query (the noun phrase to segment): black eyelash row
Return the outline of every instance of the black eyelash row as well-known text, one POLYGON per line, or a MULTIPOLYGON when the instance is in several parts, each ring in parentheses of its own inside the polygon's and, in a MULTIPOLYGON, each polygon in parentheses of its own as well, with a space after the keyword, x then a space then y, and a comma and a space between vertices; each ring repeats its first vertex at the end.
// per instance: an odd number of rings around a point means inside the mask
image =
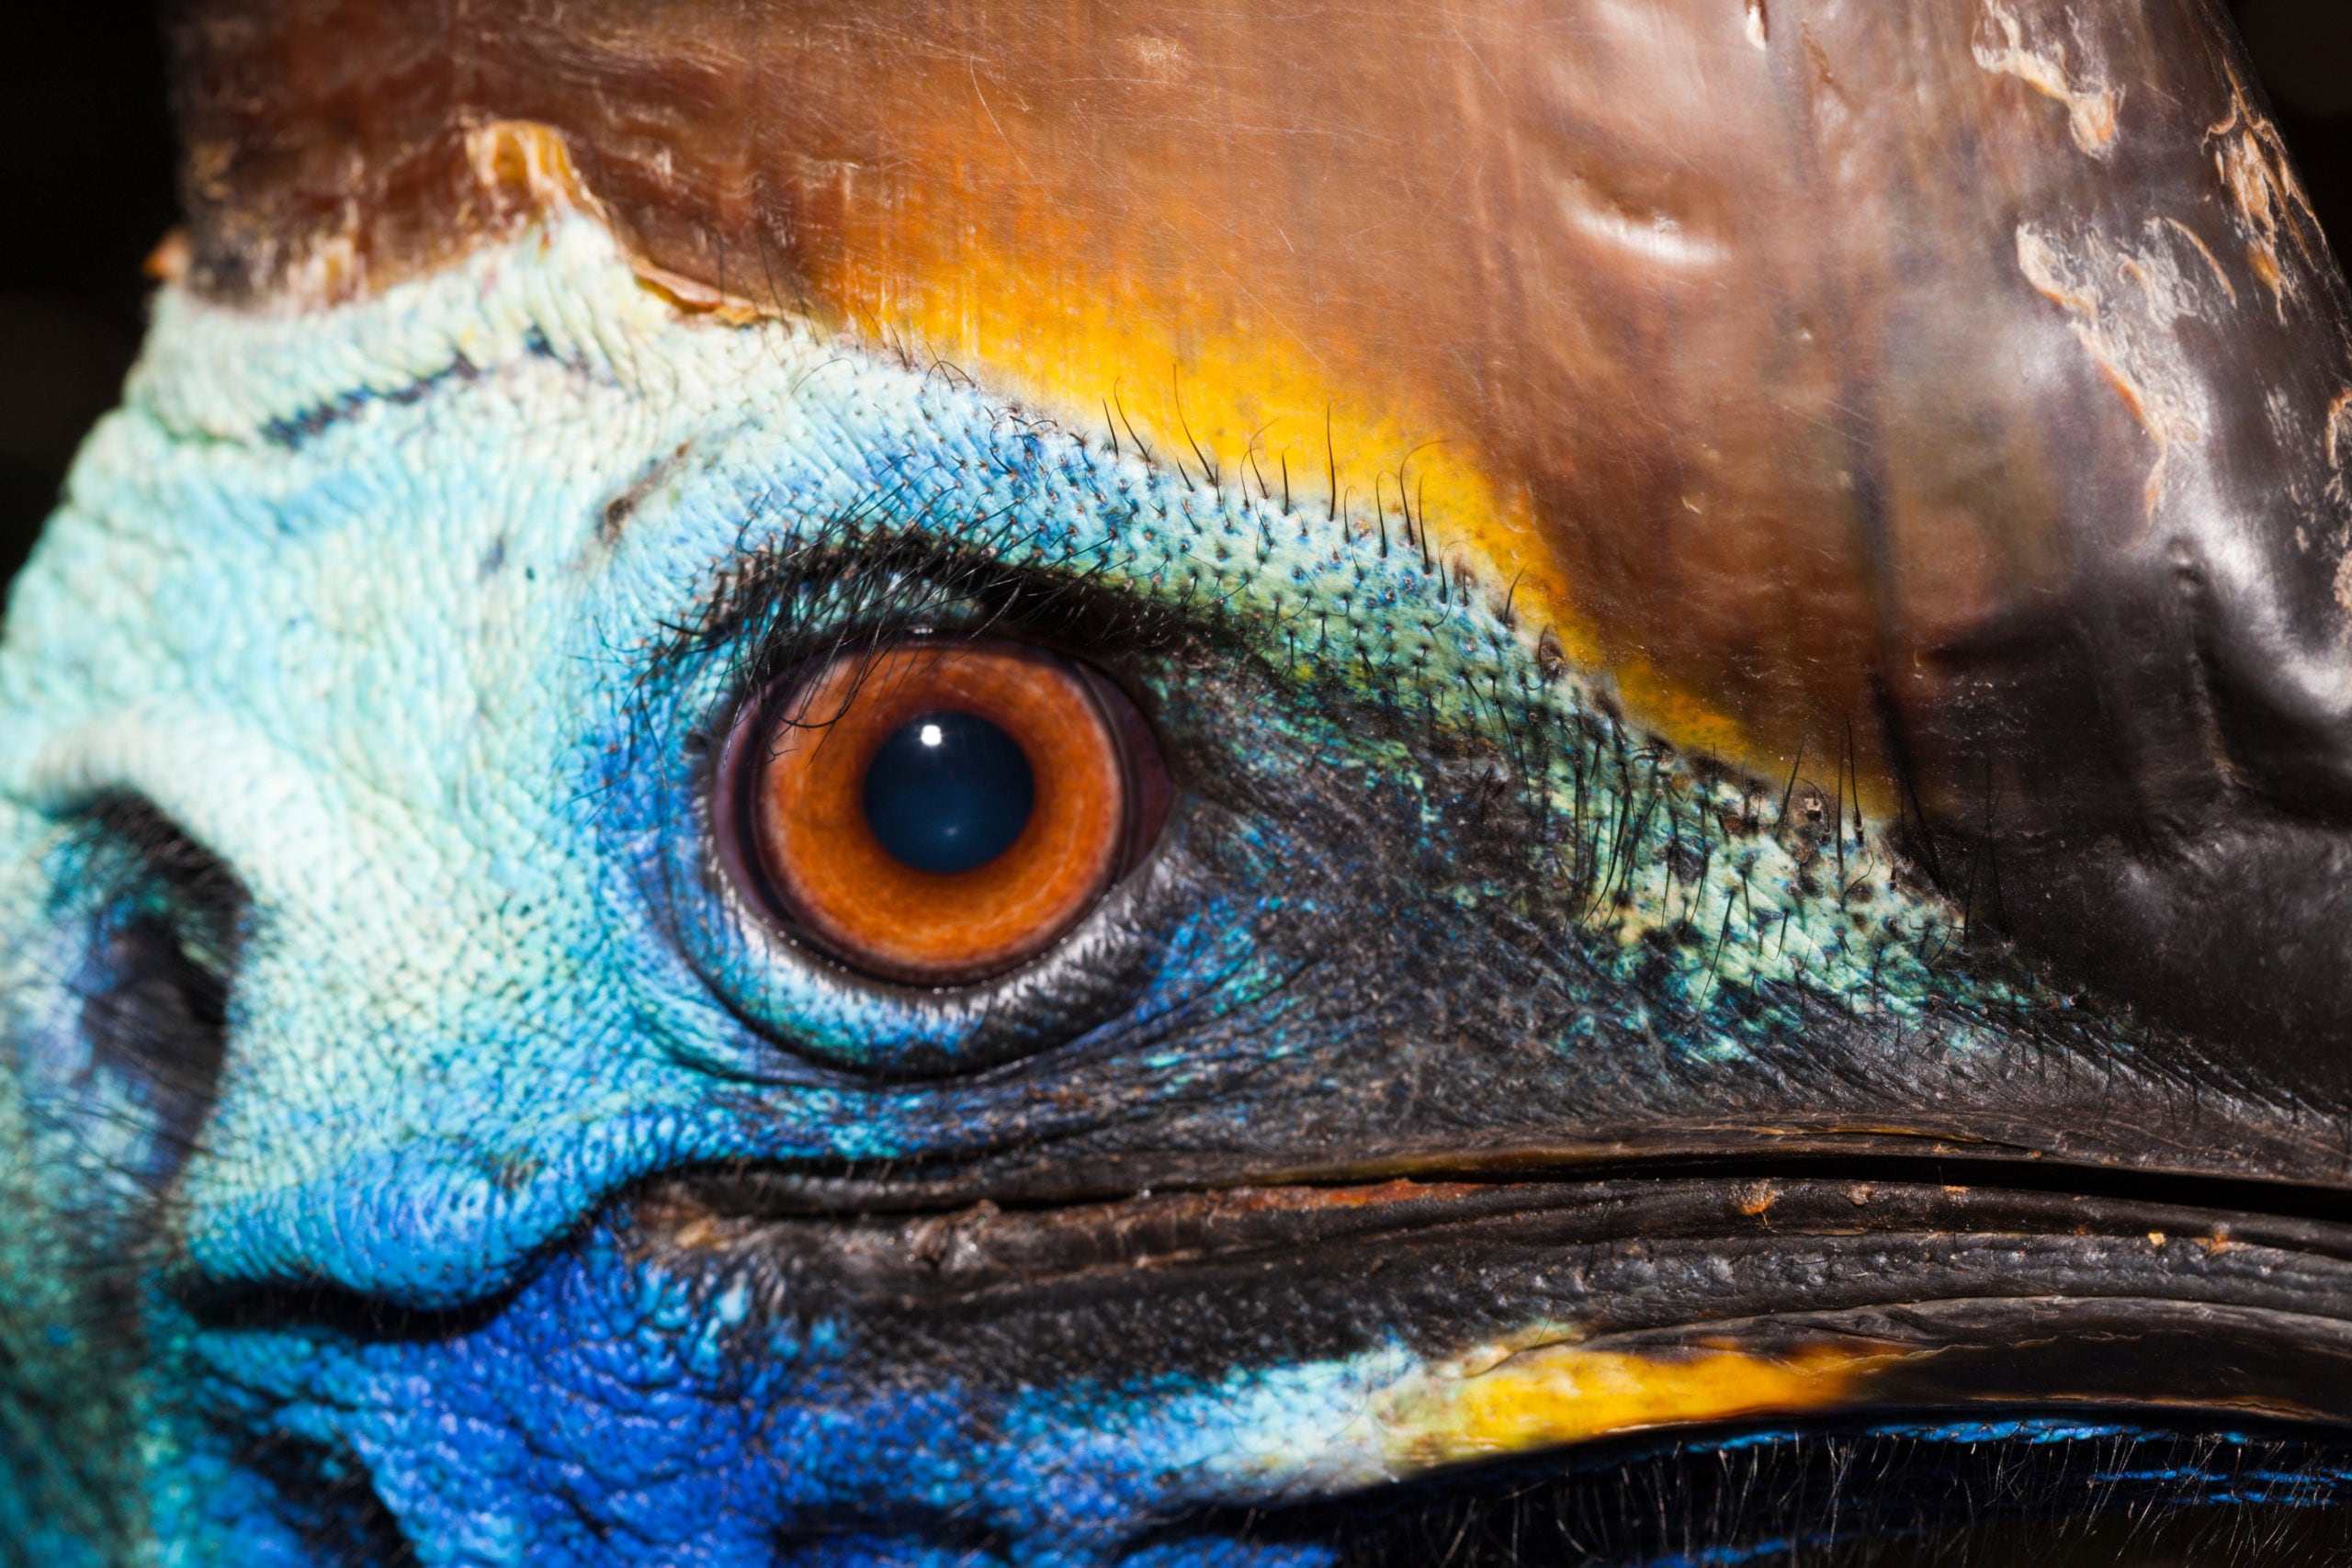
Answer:
POLYGON ((796 664, 874 647, 919 627, 1012 637, 1106 660, 1138 649, 1166 648, 1185 634, 1210 631, 1206 622, 1108 583, 1102 562, 1075 559, 1057 567, 1009 564, 997 552, 1012 542, 1010 530, 946 536, 924 531, 870 536, 853 520, 841 520, 811 536, 780 546, 748 547, 724 565, 693 620, 670 626, 647 667, 652 676, 724 660, 722 685, 735 692, 756 691, 796 664))

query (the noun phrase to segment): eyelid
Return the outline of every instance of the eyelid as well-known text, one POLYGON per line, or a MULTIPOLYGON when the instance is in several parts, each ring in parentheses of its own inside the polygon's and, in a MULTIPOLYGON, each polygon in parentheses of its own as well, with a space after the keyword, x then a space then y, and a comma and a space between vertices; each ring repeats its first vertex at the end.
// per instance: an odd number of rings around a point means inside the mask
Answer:
POLYGON ((982 541, 911 534, 866 540, 844 525, 785 547, 750 551, 723 566, 696 615, 656 647, 646 667, 655 678, 719 661, 734 703, 761 689, 785 670, 813 658, 911 636, 990 633, 1032 641, 1091 661, 1116 663, 1131 653, 1167 649, 1207 629, 1205 619, 1112 579, 1099 568, 1037 565, 1006 559, 982 541))

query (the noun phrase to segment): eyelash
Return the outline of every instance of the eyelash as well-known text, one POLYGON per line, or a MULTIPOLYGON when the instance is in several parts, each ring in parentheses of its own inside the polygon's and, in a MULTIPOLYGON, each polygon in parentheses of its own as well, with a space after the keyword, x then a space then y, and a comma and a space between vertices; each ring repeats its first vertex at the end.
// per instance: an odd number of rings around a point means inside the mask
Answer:
POLYGON ((1113 662, 1129 652, 1167 648, 1184 633, 1179 613, 1103 583, 1102 568, 1009 566, 992 554, 993 538, 951 541, 922 534, 864 540, 854 524, 842 523, 807 541, 748 550, 722 570, 694 622, 673 627, 649 664, 655 675, 718 661, 721 686, 741 700, 797 664, 875 646, 920 628, 1011 637, 1113 662))

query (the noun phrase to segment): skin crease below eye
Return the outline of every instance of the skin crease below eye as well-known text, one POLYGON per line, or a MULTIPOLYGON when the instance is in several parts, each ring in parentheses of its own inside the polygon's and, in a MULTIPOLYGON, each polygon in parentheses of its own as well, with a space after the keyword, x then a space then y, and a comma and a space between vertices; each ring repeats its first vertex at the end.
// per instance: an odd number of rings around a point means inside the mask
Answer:
MULTIPOLYGON (((1917 1021, 1943 1061, 2005 1062, 1992 1023, 2064 1005, 2000 965, 1943 964, 1958 913, 1897 876, 1879 837, 1837 815, 1811 837, 1770 821, 1776 784, 1696 766, 1621 724, 1580 677, 1547 667, 1541 628, 1364 533, 1016 420, 979 393, 774 322, 737 326, 680 312, 648 290, 593 220, 566 214, 441 274, 296 324, 167 294, 127 407, 100 430, 12 611, 0 674, 0 823, 11 908, 42 903, 67 815, 96 786, 135 789, 239 872, 256 910, 238 983, 239 1061, 185 1173, 158 1256, 208 1281, 327 1292, 316 1312, 257 1323, 208 1316, 165 1291, 135 1308, 156 1365, 130 1415, 141 1525, 181 1561, 334 1562, 351 1543, 285 1506, 286 1474, 322 1495, 359 1472, 424 1562, 767 1562, 782 1540, 846 1540, 834 1560, 945 1561, 967 1522, 1024 1562, 1110 1562, 1128 1553, 1139 1520, 1321 1497, 1447 1465, 1678 1422, 1788 1418, 1860 1401, 1915 1356, 1882 1346, 1587 1348, 1583 1325, 1530 1311, 1440 1347, 1373 1332, 1343 1346, 1062 1380, 973 1368, 907 1387, 880 1382, 848 1316, 777 1310, 772 1280, 666 1255, 594 1217, 629 1182, 705 1161, 914 1158, 993 1117, 1037 1136, 1084 1130, 1054 1096, 987 1083, 945 1104, 922 1085, 772 1065, 741 990, 844 1059, 895 1034, 904 999, 827 985, 722 933, 690 964, 656 895, 660 829, 705 785, 676 739, 727 710, 741 661, 716 655, 653 677, 649 656, 746 549, 834 537, 857 515, 860 543, 991 516, 990 558, 1181 606, 1223 605, 1278 696, 1335 693, 1332 722, 1269 702, 1264 732, 1346 773, 1426 863, 1453 807, 1414 786, 1444 737, 1484 763, 1500 729, 1574 736, 1556 754, 1519 759, 1519 788, 1616 856, 1578 913, 1596 984, 1658 1001, 1605 1047, 1670 1039, 1680 1071, 1729 1077, 1822 1018, 1917 1021), (1392 732, 1356 719, 1404 683, 1422 708, 1392 732), (416 1332, 373 1334, 353 1300, 424 1314, 416 1332), (606 498, 642 489, 628 527, 605 536, 606 498)), ((1167 968, 1214 973, 1217 1006, 1260 1012, 1238 1076, 1308 1049, 1283 1030, 1284 976, 1253 972, 1246 919, 1221 905, 1167 968)), ((19 946, 6 987, 17 1037, 48 1040, 70 998, 49 954, 19 946)), ((1125 1109, 1195 1103, 1204 1066, 1138 1040, 1125 1109)), ((1503 896, 1467 869, 1386 922, 1453 919, 1503 896)), ((73 1148, 9 1168, 36 1185, 104 1152, 73 1148)), ((38 1139, 53 1107, 9 1101, 10 1137, 38 1139)), ((1548 1064, 1589 1048, 1592 1035, 1534 1042, 1548 1064)))

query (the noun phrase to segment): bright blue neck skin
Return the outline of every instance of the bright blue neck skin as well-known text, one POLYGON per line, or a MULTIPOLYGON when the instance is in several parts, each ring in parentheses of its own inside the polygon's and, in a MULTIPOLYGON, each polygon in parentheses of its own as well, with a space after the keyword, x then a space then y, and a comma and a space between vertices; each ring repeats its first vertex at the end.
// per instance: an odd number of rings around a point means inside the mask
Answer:
MULTIPOLYGON (((1329 701, 1263 706, 1235 747, 1278 784, 1293 748, 1412 800, 1425 761, 1333 717, 1342 701, 1406 701, 1436 734, 1492 739, 1537 712, 1582 722, 1589 745, 1544 776, 1564 801, 1575 769, 1648 767, 1670 809, 1624 813, 1626 790, 1595 789, 1584 824, 1632 869, 1570 941, 1597 977, 1643 970, 1658 1032, 1691 1071, 1736 1071, 1774 1017, 1718 1010, 1726 992, 1777 983, 1896 1017, 1960 993, 1989 1008, 2031 1001, 2006 981, 1939 977, 1922 964, 1954 918, 1879 873, 1844 906, 1814 897, 1781 839, 1727 829, 1702 866, 1661 875, 1678 812, 1732 819, 1753 789, 1636 761, 1586 684, 1542 670, 1535 637, 1355 528, 1205 486, 1085 437, 1020 421, 981 391, 781 325, 688 318, 639 285, 600 227, 573 216, 369 301, 281 319, 165 294, 126 404, 92 436, 58 516, 11 599, 0 673, 0 918, 6 941, 1 1278, 44 1388, 105 1380, 122 1395, 117 1427, 94 1415, 92 1467, 129 1492, 118 1521, 155 1562, 294 1565, 364 1560, 374 1525, 288 1501, 362 1472, 425 1563, 931 1561, 1100 1561, 1186 1506, 1275 1502, 1374 1483, 1400 1468, 1431 1356, 1373 1333, 1331 1354, 1110 1379, 887 1382, 858 1359, 857 1324, 763 1309, 744 1287, 637 1255, 607 1205, 634 1181, 712 1161, 888 1161, 1091 1136, 1096 1111, 1068 1109, 1048 1075, 953 1071, 992 1051, 970 1014, 843 977, 725 899, 704 873, 705 739, 781 616, 815 638, 845 609, 819 590, 695 635, 730 571, 820 542, 854 553, 923 537, 1162 612, 1214 602, 1273 692, 1318 690, 1329 701), (130 917, 86 815, 120 797, 141 799, 232 871, 244 892, 218 1098, 191 1149, 155 1085, 87 1043, 92 940, 130 917), (126 1350, 91 1303, 98 1276, 123 1286, 144 1339, 126 1350), (311 1307, 258 1320, 203 1303, 296 1288, 311 1307), (431 1331, 372 1333, 370 1307, 424 1312, 431 1331), (1703 931, 1660 960, 1645 931, 1703 931)), ((1164 927, 1126 1018, 1192 1005, 1261 1015, 1247 1050, 1205 1056, 1103 1024, 1102 1062, 1136 1113, 1202 1105, 1315 1043, 1284 1032, 1283 971, 1255 935, 1286 916, 1283 824, 1240 832, 1217 881, 1164 927)), ((91 1529, 24 1485, 0 1504, 0 1527, 59 1563, 93 1551, 91 1529)), ((1149 697, 1171 729, 1197 710, 1163 660, 1149 697)), ((1431 903, 1475 910, 1489 888, 1467 872, 1431 903)), ((975 613, 950 596, 913 616, 947 628, 975 613)), ((1566 1076, 1590 1041, 1544 1041, 1566 1076)), ((1159 1557, 1239 1552, 1196 1540, 1159 1557)))

